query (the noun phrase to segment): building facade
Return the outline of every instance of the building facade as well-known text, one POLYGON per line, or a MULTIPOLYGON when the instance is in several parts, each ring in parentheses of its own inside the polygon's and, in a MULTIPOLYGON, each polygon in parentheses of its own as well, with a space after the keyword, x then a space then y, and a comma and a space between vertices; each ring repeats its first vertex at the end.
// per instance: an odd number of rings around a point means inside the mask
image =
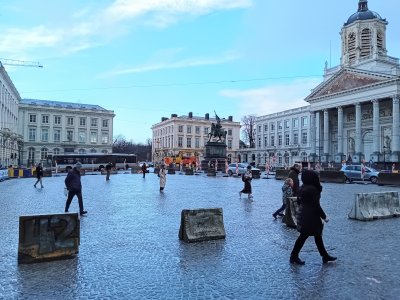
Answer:
POLYGON ((0 166, 6 166, 18 164, 21 154, 23 140, 22 136, 18 133, 18 113, 19 103, 21 99, 19 94, 12 81, 0 61, 0 166))
POLYGON ((386 42, 386 26, 388 22, 375 12, 368 9, 368 0, 359 0, 357 12, 351 15, 344 24, 341 31, 342 44, 340 65, 330 68, 325 65, 323 82, 317 86, 305 100, 309 103, 308 107, 299 108, 300 111, 292 110, 257 118, 257 130, 256 137, 258 141, 255 149, 251 151, 251 156, 247 161, 256 161, 276 153, 279 165, 286 163, 293 163, 294 154, 298 154, 298 161, 327 162, 349 160, 356 163, 367 161, 378 163, 393 162, 398 163, 400 158, 400 130, 399 126, 400 118, 399 110, 400 92, 400 70, 399 59, 387 55, 386 42), (282 125, 282 133, 271 131, 271 124, 279 128, 279 121, 282 125), (301 119, 308 117, 308 129, 302 128, 301 119), (293 128, 293 122, 300 122, 300 129, 293 128), (278 159, 279 154, 290 158, 278 159), (302 142, 305 137, 307 132, 307 144, 302 142), (290 124, 287 129, 285 123, 287 119, 290 124), (272 146, 271 136, 275 139, 272 146), (263 129, 268 125, 267 132, 263 129), (297 145, 296 152, 292 149, 297 145))
POLYGON ((46 162, 49 155, 76 153, 112 153, 113 131, 113 119, 115 115, 113 111, 105 109, 97 105, 81 104, 53 101, 30 99, 22 99, 19 106, 19 132, 23 136, 24 144, 22 155, 22 163, 29 166, 39 162, 46 162))
MULTIPOLYGON (((170 118, 163 117, 160 122, 152 126, 152 156, 153 162, 162 162, 165 157, 177 157, 181 156, 194 157, 198 157, 200 161, 204 158, 205 152, 205 144, 208 142, 212 124, 217 122, 215 118, 210 118, 208 113, 203 117, 194 116, 191 112, 185 116, 179 116, 173 113, 170 118)), ((226 139, 228 160, 232 160, 236 152, 239 148, 240 130, 240 122, 235 122, 231 116, 226 119, 221 119, 221 123, 223 130, 227 132, 226 139)))

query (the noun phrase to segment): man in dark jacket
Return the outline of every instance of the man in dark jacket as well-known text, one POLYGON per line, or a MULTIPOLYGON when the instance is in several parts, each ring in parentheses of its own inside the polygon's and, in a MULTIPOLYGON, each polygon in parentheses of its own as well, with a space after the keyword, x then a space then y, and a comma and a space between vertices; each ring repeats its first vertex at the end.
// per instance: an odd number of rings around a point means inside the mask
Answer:
POLYGON ((293 185, 292 189, 293 193, 293 197, 294 197, 298 196, 299 192, 299 175, 301 168, 299 164, 294 164, 290 169, 288 176, 289 179, 290 177, 293 181, 293 185))
POLYGON ((36 186, 40 181, 41 188, 43 188, 42 182, 43 174, 43 168, 41 163, 39 163, 36 168, 36 174, 37 180, 35 184, 34 185, 35 189, 36 187, 36 186))
POLYGON ((143 178, 145 178, 145 175, 147 171, 147 168, 146 163, 143 163, 141 169, 143 174, 143 178))
POLYGON ((107 181, 111 178, 110 177, 112 166, 111 162, 110 162, 106 165, 105 170, 106 168, 106 179, 107 181))
POLYGON ((81 176, 80 171, 81 167, 81 163, 77 162, 74 168, 70 171, 69 171, 67 176, 65 180, 65 184, 68 191, 68 195, 65 208, 65 212, 68 212, 69 207, 74 196, 76 195, 78 199, 79 207, 81 216, 87 214, 87 211, 84 210, 83 204, 82 193, 81 176))
POLYGON ((322 237, 323 225, 322 220, 328 223, 328 219, 324 211, 320 205, 320 197, 322 190, 319 179, 318 174, 310 170, 306 170, 302 172, 301 179, 303 183, 302 187, 300 188, 298 200, 299 202, 299 209, 297 215, 297 229, 300 233, 300 235, 296 241, 290 257, 290 263, 302 265, 306 263, 299 258, 299 254, 305 242, 309 236, 314 236, 316 246, 322 258, 323 263, 325 263, 336 260, 337 258, 329 255, 325 249, 322 237))

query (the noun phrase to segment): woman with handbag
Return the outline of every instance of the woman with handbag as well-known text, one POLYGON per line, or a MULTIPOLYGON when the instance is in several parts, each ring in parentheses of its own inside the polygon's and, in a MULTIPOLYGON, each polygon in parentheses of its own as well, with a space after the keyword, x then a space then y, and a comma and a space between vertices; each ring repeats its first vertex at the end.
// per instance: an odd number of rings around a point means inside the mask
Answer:
POLYGON ((303 170, 301 177, 303 184, 300 189, 298 198, 299 208, 297 215, 297 229, 300 233, 300 235, 296 241, 290 257, 290 263, 302 265, 306 263, 299 258, 299 254, 305 242, 309 236, 314 236, 315 243, 324 263, 337 260, 337 258, 329 255, 325 248, 322 237, 323 225, 322 220, 327 223, 329 221, 324 211, 320 205, 320 198, 322 190, 322 187, 319 180, 318 174, 310 170, 303 170))
POLYGON ((244 187, 239 193, 240 199, 242 194, 243 193, 248 194, 248 199, 251 200, 253 199, 252 193, 252 189, 251 182, 252 178, 251 165, 248 165, 245 174, 242 175, 242 180, 244 183, 244 187))

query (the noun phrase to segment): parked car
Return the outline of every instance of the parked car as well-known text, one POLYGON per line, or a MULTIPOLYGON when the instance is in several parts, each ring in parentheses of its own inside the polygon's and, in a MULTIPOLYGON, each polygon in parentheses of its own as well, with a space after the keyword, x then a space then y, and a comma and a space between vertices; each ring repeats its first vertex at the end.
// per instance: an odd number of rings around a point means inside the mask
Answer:
MULTIPOLYGON (((249 164, 247 163, 238 163, 238 174, 240 175, 245 174, 246 170, 247 170, 247 166, 249 166, 249 164)), ((236 174, 236 163, 232 163, 228 165, 228 175, 231 176, 234 174, 236 174)), ((252 172, 255 171, 259 171, 260 173, 260 169, 256 168, 252 166, 252 172)))
POLYGON ((364 167, 365 169, 364 178, 362 178, 361 170, 362 166, 360 165, 346 165, 341 168, 341 171, 343 171, 346 178, 346 182, 356 181, 367 180, 371 181, 373 183, 377 183, 377 179, 378 177, 379 171, 369 167, 364 167))

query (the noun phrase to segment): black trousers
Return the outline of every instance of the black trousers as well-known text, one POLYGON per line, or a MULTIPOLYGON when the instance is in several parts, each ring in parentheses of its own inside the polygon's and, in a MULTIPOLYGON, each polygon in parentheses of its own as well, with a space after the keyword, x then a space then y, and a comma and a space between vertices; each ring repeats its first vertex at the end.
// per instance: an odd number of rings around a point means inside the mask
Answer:
POLYGON ((65 212, 68 212, 69 208, 70 205, 74 196, 76 195, 78 199, 80 213, 82 213, 84 210, 83 204, 82 193, 81 191, 68 191, 68 196, 66 201, 65 212))
MULTIPOLYGON (((291 253, 291 257, 296 258, 299 254, 305 242, 310 235, 304 234, 305 233, 300 233, 300 235, 297 239, 295 243, 294 247, 291 253)), ((329 256, 324 246, 322 235, 317 235, 315 236, 314 237, 315 243, 318 249, 320 255, 323 257, 329 256)))

